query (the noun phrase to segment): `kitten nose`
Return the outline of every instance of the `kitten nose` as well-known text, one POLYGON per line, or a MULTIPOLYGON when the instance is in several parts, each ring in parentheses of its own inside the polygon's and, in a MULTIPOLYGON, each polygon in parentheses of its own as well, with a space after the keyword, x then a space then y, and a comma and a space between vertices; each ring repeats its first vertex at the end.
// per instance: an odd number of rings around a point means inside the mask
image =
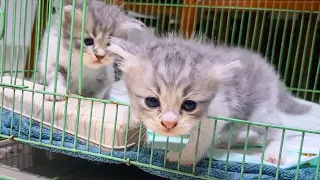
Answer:
POLYGON ((177 125, 178 121, 178 115, 175 113, 171 111, 164 113, 161 117, 162 121, 161 122, 162 126, 163 126, 169 129, 173 128, 177 125))
POLYGON ((99 61, 105 57, 106 56, 96 55, 95 55, 98 60, 99 61))

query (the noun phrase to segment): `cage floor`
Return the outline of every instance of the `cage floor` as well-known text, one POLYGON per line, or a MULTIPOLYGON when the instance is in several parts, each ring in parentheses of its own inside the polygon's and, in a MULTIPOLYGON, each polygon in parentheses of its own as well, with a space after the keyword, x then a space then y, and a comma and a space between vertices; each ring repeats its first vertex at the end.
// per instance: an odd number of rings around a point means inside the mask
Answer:
POLYGON ((74 179, 81 180, 85 180, 89 179, 96 180, 117 180, 128 179, 131 177, 138 177, 138 179, 158 180, 165 179, 155 176, 151 175, 133 166, 110 164, 99 164, 80 159, 75 158, 62 155, 58 155, 56 159, 40 164, 28 169, 20 170, 8 166, 0 165, 0 174, 6 176, 19 180, 31 180, 35 179, 40 180, 54 179, 65 180, 70 180, 74 179))

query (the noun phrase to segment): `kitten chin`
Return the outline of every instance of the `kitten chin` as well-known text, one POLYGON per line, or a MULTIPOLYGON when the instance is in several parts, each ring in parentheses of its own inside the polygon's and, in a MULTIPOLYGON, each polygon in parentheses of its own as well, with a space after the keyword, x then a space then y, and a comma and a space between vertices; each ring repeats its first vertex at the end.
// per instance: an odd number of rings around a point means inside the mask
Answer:
MULTIPOLYGON (((139 109, 139 115, 147 127, 152 129, 156 132, 166 135, 180 135, 186 132, 191 133, 188 144, 182 149, 181 162, 184 166, 193 164, 193 157, 198 162, 205 156, 212 141, 214 127, 219 138, 219 144, 228 142, 229 130, 234 124, 219 120, 215 127, 215 121, 202 117, 212 116, 236 118, 256 122, 282 125, 276 114, 277 110, 293 115, 301 115, 307 113, 309 108, 292 100, 292 96, 282 87, 283 85, 273 67, 269 64, 260 55, 244 49, 221 46, 217 46, 197 40, 186 40, 173 36, 156 39, 138 47, 118 38, 111 38, 108 50, 120 56, 124 59, 121 65, 123 75, 133 108, 139 109), (289 106, 296 106, 295 111, 290 111, 287 103, 294 103, 289 106), (194 157, 196 150, 198 154, 194 157), (198 130, 200 133, 198 139, 198 130)), ((279 141, 281 140, 281 130, 269 128, 265 158, 273 162, 278 162, 278 155, 280 151, 279 141)), ((239 133, 247 129, 242 125, 234 125, 232 137, 235 142, 239 143, 239 133)), ((264 137, 265 128, 252 126, 251 130, 257 133, 259 137, 264 137)), ((170 161, 178 161, 178 153, 171 152, 167 155, 170 161)), ((280 163, 284 163, 285 158, 283 155, 280 163)))
MULTIPOLYGON (((117 6, 112 6, 96 0, 87 1, 87 9, 85 19, 85 31, 83 35, 83 43, 82 40, 83 0, 75 2, 74 18, 73 17, 73 7, 70 1, 64 1, 62 22, 61 41, 59 39, 59 17, 53 14, 51 28, 46 30, 41 44, 39 66, 39 76, 42 81, 46 83, 47 87, 46 91, 53 92, 54 86, 55 76, 57 76, 57 84, 56 93, 61 94, 66 94, 67 77, 68 71, 70 74, 70 93, 77 94, 87 97, 105 99, 109 98, 110 91, 112 84, 115 80, 114 68, 114 64, 119 58, 108 53, 105 49, 109 44, 108 36, 112 34, 116 35, 120 32, 119 37, 127 38, 127 33, 130 33, 132 29, 138 29, 142 30, 144 27, 142 22, 126 16, 117 6), (81 94, 79 94, 78 84, 80 76, 80 69, 82 68, 82 85, 81 94), (83 57, 81 57, 81 49, 83 49, 83 57), (83 59, 83 67, 79 67, 83 59), (72 25, 74 30, 72 35, 71 30, 72 25), (56 75, 55 71, 56 66, 58 70, 56 75), (61 47, 58 49, 58 42, 61 47), (70 62, 69 61, 70 55, 72 56, 70 62), (71 53, 69 47, 72 46, 71 53), (46 73, 46 80, 44 78, 46 73), (74 19, 74 23, 71 20, 74 19)), ((64 100, 63 96, 46 95, 46 100, 51 100, 55 99, 59 101, 64 100)))

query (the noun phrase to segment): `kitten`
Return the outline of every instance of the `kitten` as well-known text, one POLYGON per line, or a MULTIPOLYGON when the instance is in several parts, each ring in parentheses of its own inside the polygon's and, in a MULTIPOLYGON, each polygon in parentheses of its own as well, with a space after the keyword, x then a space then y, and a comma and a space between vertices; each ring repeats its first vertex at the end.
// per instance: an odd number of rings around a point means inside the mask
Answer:
MULTIPOLYGON (((83 59, 83 70, 82 89, 81 96, 103 99, 108 99, 111 87, 115 79, 113 63, 116 57, 105 51, 109 41, 108 36, 112 35, 117 37, 126 39, 129 32, 133 29, 143 30, 145 26, 143 23, 133 18, 128 17, 116 6, 107 5, 99 1, 93 0, 89 0, 87 4, 85 24, 83 59)), ((62 94, 66 94, 67 72, 70 71, 70 89, 71 93, 78 94, 79 90, 80 59, 81 59, 80 49, 81 45, 81 36, 83 12, 83 1, 76 1, 75 8, 73 43, 71 63, 71 68, 68 70, 69 60, 69 52, 72 18, 72 10, 73 6, 69 4, 65 0, 63 8, 61 39, 58 64, 56 64, 58 46, 59 22, 59 17, 53 14, 50 32, 47 28, 43 39, 40 52, 39 73, 40 78, 43 82, 46 66, 47 66, 46 77, 47 91, 54 92, 54 86, 55 68, 58 67, 57 80, 57 86, 56 93, 62 94), (47 60, 47 65, 46 62, 47 36, 49 36, 47 60)), ((46 95, 45 100, 53 100, 54 95, 46 95)), ((56 101, 61 101, 65 97, 56 96, 56 101)))
MULTIPOLYGON (((135 46, 118 38, 111 37, 110 44, 106 49, 124 58, 121 66, 124 81, 130 98, 133 115, 141 119, 146 127, 157 133, 168 136, 176 136, 186 134, 191 134, 189 141, 183 149, 181 156, 181 165, 188 165, 193 164, 193 160, 196 149, 198 126, 201 121, 199 140, 196 161, 198 162, 207 153, 211 143, 214 126, 214 121, 206 118, 208 115, 241 119, 250 121, 274 124, 282 124, 275 116, 277 110, 285 113, 295 115, 307 113, 310 108, 296 102, 288 92, 271 65, 266 62, 260 55, 244 49, 217 46, 194 39, 186 40, 173 36, 169 36, 162 39, 154 40, 139 47, 135 46)), ((265 157, 267 161, 277 162, 280 149, 281 130, 269 127, 265 157)), ((228 135, 231 122, 219 121, 216 127, 216 134, 222 138, 221 142, 228 142, 228 135)), ((231 140, 236 142, 244 127, 235 124, 231 140)), ((263 137, 265 128, 251 125, 251 130, 257 133, 259 137, 263 137)), ((178 161, 179 153, 175 152, 169 152, 167 157, 169 161, 178 161)))

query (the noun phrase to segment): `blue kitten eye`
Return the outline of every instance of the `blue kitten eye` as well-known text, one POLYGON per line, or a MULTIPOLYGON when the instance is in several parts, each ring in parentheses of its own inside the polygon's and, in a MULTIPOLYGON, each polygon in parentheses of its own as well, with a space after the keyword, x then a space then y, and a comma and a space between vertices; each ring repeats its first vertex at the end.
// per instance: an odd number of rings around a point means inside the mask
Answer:
POLYGON ((189 100, 187 100, 183 102, 181 106, 182 109, 186 111, 190 112, 196 109, 197 105, 197 103, 193 101, 189 100))
POLYGON ((151 108, 155 108, 160 106, 160 103, 158 99, 154 97, 147 97, 145 100, 146 105, 151 108))
POLYGON ((94 44, 94 40, 91 38, 86 38, 85 40, 84 38, 84 43, 86 46, 90 46, 94 44))

